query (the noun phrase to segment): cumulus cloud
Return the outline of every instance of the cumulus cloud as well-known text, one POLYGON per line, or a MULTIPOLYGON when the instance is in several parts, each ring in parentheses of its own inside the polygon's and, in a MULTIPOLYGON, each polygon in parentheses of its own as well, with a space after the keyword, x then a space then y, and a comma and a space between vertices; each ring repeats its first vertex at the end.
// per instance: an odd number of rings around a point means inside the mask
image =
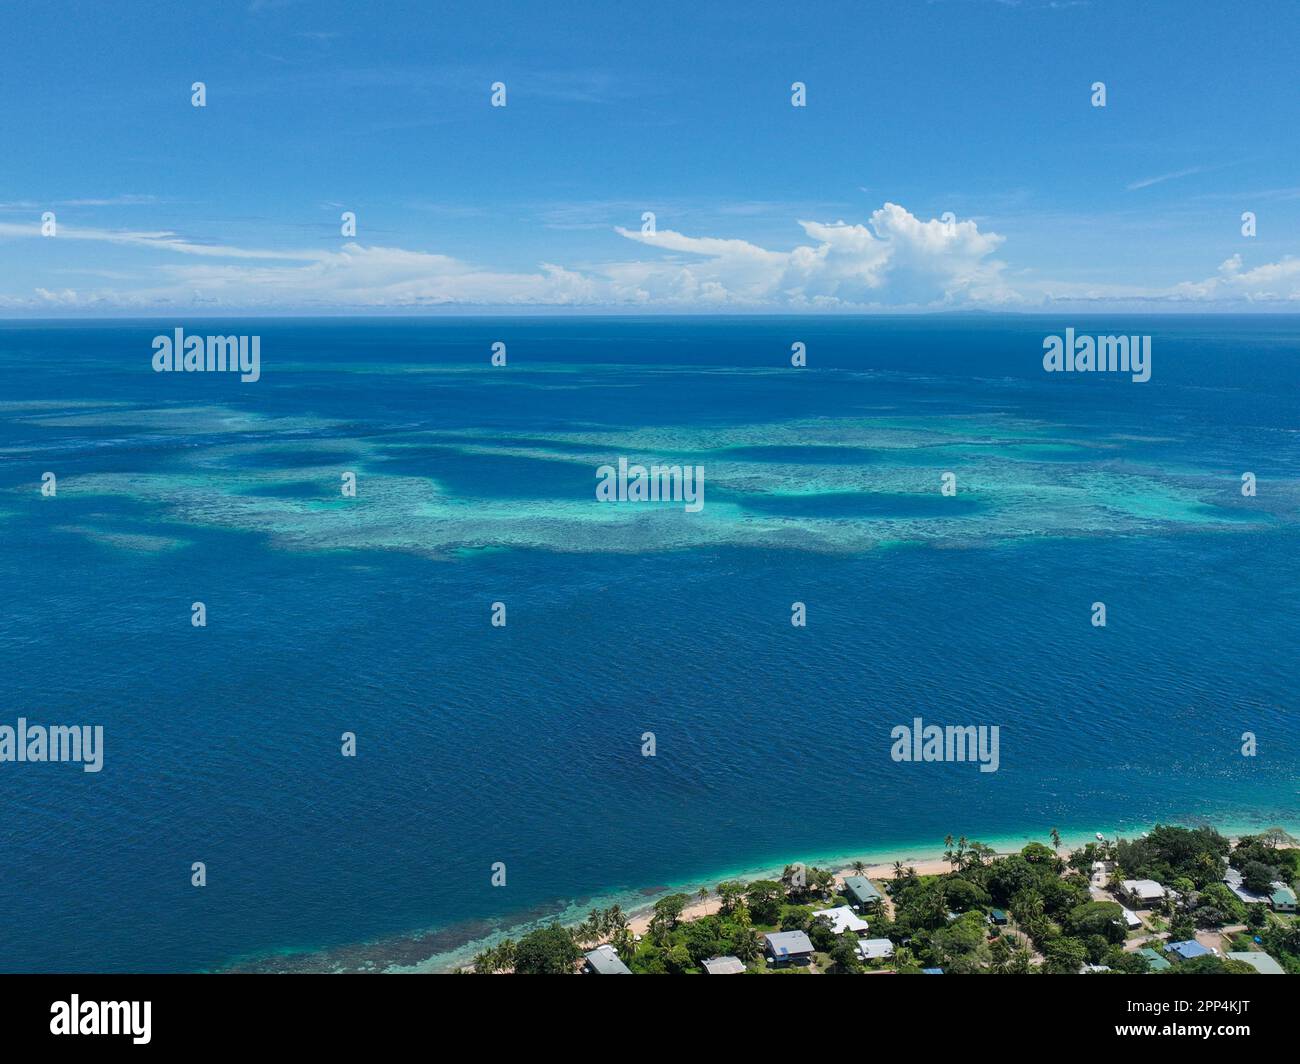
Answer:
POLYGON ((689 237, 673 231, 649 233, 618 228, 619 235, 680 256, 664 262, 639 262, 612 268, 611 275, 623 285, 635 285, 648 300, 808 306, 942 306, 1015 302, 1019 297, 1001 280, 1004 264, 990 257, 1004 238, 980 232, 976 222, 932 219, 924 222, 897 204, 887 203, 871 215, 869 225, 804 221, 798 223, 811 242, 787 251, 770 251, 745 241, 689 237))
POLYGON ((1253 303, 1300 301, 1300 258, 1286 256, 1280 262, 1266 264, 1246 269, 1241 254, 1235 254, 1220 264, 1216 276, 1200 282, 1190 282, 1177 286, 1177 292, 1187 298, 1195 300, 1236 300, 1253 303))

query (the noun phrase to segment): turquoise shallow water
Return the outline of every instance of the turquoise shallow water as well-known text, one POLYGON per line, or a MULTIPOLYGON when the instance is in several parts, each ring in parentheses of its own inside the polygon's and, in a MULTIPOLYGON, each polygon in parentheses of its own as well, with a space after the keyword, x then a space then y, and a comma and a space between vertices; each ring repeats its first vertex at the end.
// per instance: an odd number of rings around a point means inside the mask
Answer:
POLYGON ((1294 665, 1300 598, 1294 566, 1300 510, 1296 318, 1100 322, 1095 330, 1154 335, 1151 383, 1043 375, 1040 340, 1074 321, 952 319, 577 320, 185 323, 186 331, 261 334, 264 378, 257 384, 148 372, 149 338, 175 323, 0 326, 0 532, 0 662, 12 684, 8 716, 105 725, 105 771, 90 775, 63 765, 0 765, 0 904, 31 915, 0 938, 0 965, 11 970, 193 970, 300 951, 414 966, 500 927, 606 898, 819 856, 916 851, 950 832, 993 841, 1205 818, 1230 825, 1300 823, 1294 665), (706 508, 596 504, 594 469, 619 458, 704 465, 706 508), (1001 768, 891 762, 889 729, 919 715, 930 723, 999 725, 1001 768), (808 343, 811 369, 785 367, 792 338, 808 343), (488 367, 490 343, 506 336, 511 366, 488 367), (338 756, 342 731, 357 732, 359 757, 338 756), (58 497, 39 497, 43 471, 58 472, 58 497), (193 860, 208 863, 208 887, 189 886, 193 860), (808 628, 789 625, 791 602, 808 604, 808 628), (340 496, 340 472, 357 472, 357 498, 340 496), (188 624, 193 601, 208 605, 207 629, 188 624), (506 628, 489 625, 491 602, 508 603, 506 628), (1258 497, 1239 494, 1243 470, 1258 474, 1258 497), (1243 731, 1259 736, 1259 756, 1240 756, 1243 731), (1105 630, 1088 623, 1096 600, 1109 609, 1105 630), (656 733, 657 757, 640 756, 642 732, 656 733), (494 861, 508 867, 506 888, 489 885, 494 861), (957 474, 957 497, 938 494, 947 471, 957 474))

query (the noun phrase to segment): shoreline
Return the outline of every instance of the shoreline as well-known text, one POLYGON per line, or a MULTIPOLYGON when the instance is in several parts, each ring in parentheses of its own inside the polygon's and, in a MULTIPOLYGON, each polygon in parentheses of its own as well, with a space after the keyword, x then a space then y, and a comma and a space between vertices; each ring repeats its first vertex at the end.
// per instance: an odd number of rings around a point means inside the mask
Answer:
MULTIPOLYGON (((475 954, 505 938, 512 938, 557 921, 568 927, 583 921, 590 909, 622 904, 635 933, 645 933, 655 902, 672 893, 694 894, 703 885, 712 891, 720 881, 733 880, 777 879, 786 865, 797 863, 829 869, 839 878, 853 872, 854 861, 863 861, 868 879, 892 879, 894 861, 916 868, 919 874, 942 874, 952 869, 942 857, 945 849, 941 840, 931 844, 917 843, 826 854, 796 856, 782 861, 763 861, 747 867, 688 877, 676 883, 637 890, 606 891, 545 917, 502 927, 487 935, 409 965, 391 964, 379 969, 388 974, 446 973, 469 964, 475 954)), ((1188 827, 1211 826, 1231 840, 1276 826, 1300 836, 1300 822, 1283 818, 1251 823, 1212 821, 1201 818, 1167 818, 1158 823, 1188 827)), ((1096 839, 1097 831, 1108 839, 1137 837, 1155 827, 1155 822, 1118 828, 1107 826, 1089 830, 1082 828, 1060 829, 1061 856, 1096 839)), ((1041 842, 1050 847, 1049 828, 1037 833, 968 836, 968 842, 978 841, 992 847, 999 858, 1014 853, 1030 842, 1041 842)), ((716 896, 705 901, 693 900, 683 912, 687 920, 706 915, 718 906, 716 896)))
MULTIPOLYGON (((935 856, 926 856, 911 858, 897 858, 904 867, 914 869, 920 876, 944 874, 952 870, 952 866, 941 855, 935 856)), ((691 921, 717 912, 721 905, 720 899, 712 895, 707 899, 693 901, 684 907, 681 918, 685 921, 691 921)), ((893 880, 894 876, 893 861, 870 864, 860 857, 853 860, 861 860, 866 867, 861 874, 871 881, 893 880)), ((642 907, 630 914, 629 927, 634 934, 643 935, 648 932, 653 910, 652 905, 642 907)), ((838 886, 847 875, 859 874, 851 863, 843 867, 829 867, 838 886)), ((784 866, 780 869, 771 869, 769 875, 756 877, 778 879, 784 866)), ((1062 854, 1067 856, 1071 849, 1062 836, 1062 854)), ((996 851, 995 857, 1004 857, 1016 851, 996 851)))

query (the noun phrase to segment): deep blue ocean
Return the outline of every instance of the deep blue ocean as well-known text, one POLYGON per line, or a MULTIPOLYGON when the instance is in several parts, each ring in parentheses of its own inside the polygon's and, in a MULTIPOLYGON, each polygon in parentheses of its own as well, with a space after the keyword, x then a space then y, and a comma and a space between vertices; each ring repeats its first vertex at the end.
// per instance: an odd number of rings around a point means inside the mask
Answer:
POLYGON ((1300 759, 1295 654, 1300 642, 1300 317, 554 318, 0 323, 0 672, 7 682, 1 721, 104 725, 104 770, 91 774, 72 764, 0 764, 0 970, 203 970, 331 950, 347 964, 414 964, 476 936, 585 901, 823 855, 937 848, 945 833, 986 840, 1143 828, 1160 820, 1261 826, 1300 823, 1300 759), (1044 373, 1042 338, 1065 330, 1152 335, 1152 378, 1044 373), (706 506, 597 503, 595 468, 621 458, 703 465, 706 506), (152 338, 180 325, 189 333, 260 335, 262 379, 151 371, 152 338), (1000 726, 1000 768, 892 762, 889 730, 920 715, 928 723, 1000 726), (807 344, 808 367, 790 367, 791 343, 807 344), (340 756, 342 732, 356 732, 358 757, 340 756), (339 492, 344 471, 357 473, 356 499, 339 492), (790 625, 794 601, 807 604, 807 628, 790 625), (493 342, 507 344, 507 366, 489 365, 493 342), (41 497, 43 472, 57 474, 57 496, 41 497), (192 862, 206 863, 207 886, 191 886, 192 862), (956 473, 957 496, 940 495, 942 473, 956 473), (507 886, 491 886, 492 863, 506 863, 507 886), (1258 495, 1242 497, 1242 473, 1257 475, 1258 495), (207 627, 190 624, 194 601, 206 604, 207 627), (507 604, 506 627, 489 624, 496 601, 507 604), (1090 624, 1095 601, 1107 607, 1107 627, 1090 624), (657 756, 640 754, 645 731, 656 735, 657 756))

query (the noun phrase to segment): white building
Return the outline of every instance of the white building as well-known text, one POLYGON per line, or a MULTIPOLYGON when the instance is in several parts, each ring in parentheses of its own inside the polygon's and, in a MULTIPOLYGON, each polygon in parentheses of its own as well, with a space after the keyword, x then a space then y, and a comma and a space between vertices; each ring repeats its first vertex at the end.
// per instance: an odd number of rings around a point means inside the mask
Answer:
POLYGON ((848 931, 858 934, 868 931, 868 922, 862 919, 847 905, 813 912, 813 916, 829 923, 836 936, 848 931))
POLYGON ((1145 879, 1141 880, 1126 880, 1122 882, 1122 889, 1126 895, 1141 906, 1145 906, 1164 899, 1167 893, 1165 888, 1160 884, 1151 880, 1145 879))
POLYGON ((859 955, 864 961, 878 959, 886 959, 892 957, 894 952, 893 942, 886 938, 864 939, 858 942, 857 949, 859 955))

